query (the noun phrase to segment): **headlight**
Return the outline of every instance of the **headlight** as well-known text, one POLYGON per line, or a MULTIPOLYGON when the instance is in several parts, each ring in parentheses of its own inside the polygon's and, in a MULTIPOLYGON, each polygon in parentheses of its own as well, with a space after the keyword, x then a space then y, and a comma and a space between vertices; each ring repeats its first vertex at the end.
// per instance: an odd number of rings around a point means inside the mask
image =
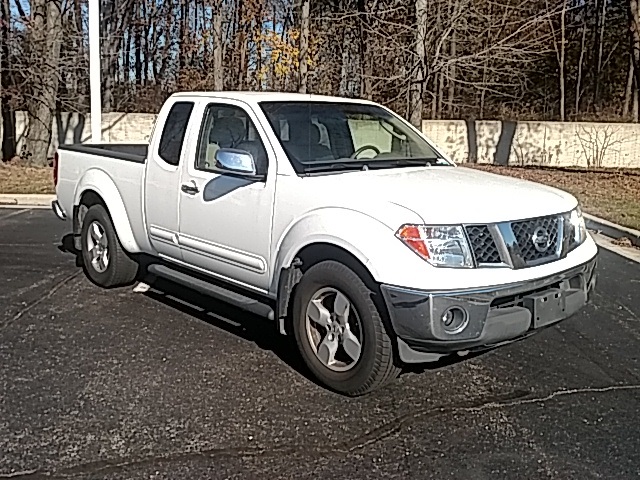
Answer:
POLYGON ((584 218, 581 211, 580 207, 578 207, 570 212, 569 219, 569 223, 571 227, 568 235, 571 235, 570 248, 574 248, 582 244, 586 239, 587 235, 587 231, 584 218))
POLYGON ((441 267, 472 268, 474 266, 470 249, 462 226, 433 226, 408 224, 403 226, 396 232, 396 236, 401 240, 419 256, 434 266, 441 267))

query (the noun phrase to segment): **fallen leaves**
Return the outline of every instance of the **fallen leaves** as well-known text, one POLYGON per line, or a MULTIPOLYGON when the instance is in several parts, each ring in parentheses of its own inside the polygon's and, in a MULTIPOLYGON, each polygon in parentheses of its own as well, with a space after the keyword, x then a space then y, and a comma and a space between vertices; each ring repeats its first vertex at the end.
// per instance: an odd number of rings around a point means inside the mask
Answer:
POLYGON ((33 167, 0 162, 0 194, 50 194, 54 193, 54 187, 51 167, 33 167))
POLYGON ((566 191, 577 197, 586 212, 619 224, 640 230, 640 169, 588 169, 573 167, 509 167, 479 164, 464 164, 463 166, 549 185, 566 191))

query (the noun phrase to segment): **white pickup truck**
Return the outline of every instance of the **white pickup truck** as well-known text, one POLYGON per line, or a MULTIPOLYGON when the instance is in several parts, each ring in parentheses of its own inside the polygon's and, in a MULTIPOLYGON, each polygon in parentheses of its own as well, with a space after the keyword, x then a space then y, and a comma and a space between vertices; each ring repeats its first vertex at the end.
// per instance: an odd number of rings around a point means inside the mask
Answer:
POLYGON ((418 130, 386 108, 369 101, 299 94, 219 92, 173 94, 161 109, 148 145, 61 145, 55 161, 56 200, 52 206, 58 218, 69 220, 89 278, 102 287, 124 286, 142 278, 162 277, 186 285, 272 320, 281 333, 292 335, 309 370, 329 389, 353 396, 373 391, 395 378, 406 364, 433 362, 447 355, 462 355, 519 340, 573 315, 587 303, 595 283, 597 247, 588 233, 576 198, 558 189, 459 167, 418 130))

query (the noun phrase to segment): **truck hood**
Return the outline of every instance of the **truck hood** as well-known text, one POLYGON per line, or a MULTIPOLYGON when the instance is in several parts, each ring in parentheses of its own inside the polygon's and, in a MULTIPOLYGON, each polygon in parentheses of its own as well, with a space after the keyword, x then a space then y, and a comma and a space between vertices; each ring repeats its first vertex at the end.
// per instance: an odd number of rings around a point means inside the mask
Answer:
POLYGON ((523 219, 565 212, 577 207, 577 200, 572 195, 557 189, 532 182, 461 167, 404 168, 350 172, 309 178, 326 194, 330 192, 337 206, 355 208, 375 217, 381 202, 394 204, 413 211, 428 224, 488 223, 523 219))

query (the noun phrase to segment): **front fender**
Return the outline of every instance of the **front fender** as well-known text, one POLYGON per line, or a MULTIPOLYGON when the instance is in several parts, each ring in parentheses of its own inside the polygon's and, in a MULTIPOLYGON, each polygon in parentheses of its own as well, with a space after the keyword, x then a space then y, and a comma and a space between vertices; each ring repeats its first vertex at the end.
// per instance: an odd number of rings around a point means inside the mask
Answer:
POLYGON ((296 256, 303 248, 316 243, 328 243, 344 249, 356 257, 368 270, 376 282, 396 283, 402 274, 418 267, 424 268, 423 262, 394 236, 395 231, 377 219, 361 212, 343 208, 329 207, 310 212, 293 223, 278 243, 273 256, 275 260, 273 267, 274 277, 271 288, 272 293, 276 293, 281 270, 291 265, 296 256))
POLYGON ((138 253, 142 251, 135 238, 127 211, 121 195, 116 185, 110 176, 103 170, 96 168, 92 168, 85 173, 77 184, 74 196, 74 205, 79 205, 83 194, 89 191, 92 191, 99 195, 103 200, 111 217, 115 230, 123 248, 130 253, 138 253))

